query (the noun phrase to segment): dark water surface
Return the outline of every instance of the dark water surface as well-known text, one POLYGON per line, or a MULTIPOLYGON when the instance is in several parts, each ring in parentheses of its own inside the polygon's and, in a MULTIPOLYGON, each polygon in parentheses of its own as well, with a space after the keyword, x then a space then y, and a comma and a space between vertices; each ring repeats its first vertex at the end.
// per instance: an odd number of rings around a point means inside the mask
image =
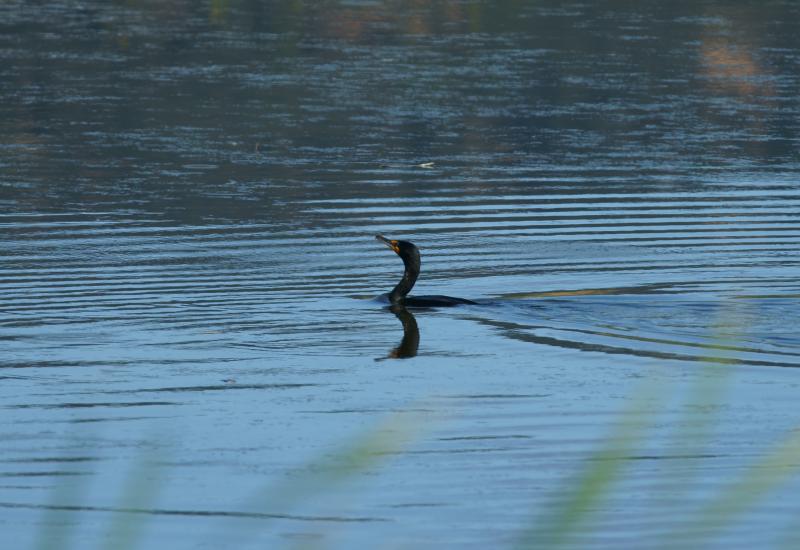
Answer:
POLYGON ((546 543, 547 530, 567 521, 568 545, 583 548, 650 548, 686 544, 725 548, 796 547, 800 369, 798 253, 800 249, 800 8, 795 2, 495 2, 210 2, 3 2, 0 6, 0 435, 0 540, 4 548, 203 548, 361 547, 414 548, 511 548, 546 543), (467 297, 482 305, 394 314, 369 299, 391 288, 403 269, 396 256, 372 237, 377 232, 412 240, 423 250, 423 272, 415 292, 467 297), (572 526, 574 494, 583 487, 585 517, 572 526), (608 484, 595 493, 580 479, 600 470, 608 484), (632 417, 645 427, 617 428, 632 417), (601 451, 621 432, 610 457, 601 451))

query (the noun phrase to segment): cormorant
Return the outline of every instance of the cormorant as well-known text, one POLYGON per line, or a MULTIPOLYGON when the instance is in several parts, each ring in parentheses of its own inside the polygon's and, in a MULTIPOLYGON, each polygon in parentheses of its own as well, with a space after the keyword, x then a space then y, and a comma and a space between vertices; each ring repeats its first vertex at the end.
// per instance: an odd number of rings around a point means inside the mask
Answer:
POLYGON ((412 243, 408 241, 391 240, 381 235, 376 235, 376 239, 390 247, 403 261, 405 270, 402 278, 392 291, 383 295, 391 304, 406 307, 446 307, 467 304, 475 304, 477 303, 466 299, 438 295, 412 297, 407 295, 413 287, 419 275, 421 263, 419 249, 412 243))

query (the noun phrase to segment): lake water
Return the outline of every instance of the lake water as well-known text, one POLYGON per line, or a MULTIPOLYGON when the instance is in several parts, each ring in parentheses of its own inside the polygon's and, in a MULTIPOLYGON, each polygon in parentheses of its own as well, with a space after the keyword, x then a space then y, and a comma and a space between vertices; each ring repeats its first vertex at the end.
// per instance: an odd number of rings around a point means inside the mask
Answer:
POLYGON ((3 548, 515 548, 563 545, 577 548, 796 547, 799 457, 800 251, 800 6, 787 0, 760 3, 468 2, 28 2, 11 0, 0 5, 0 420, 0 538, 3 548), (480 305, 393 313, 371 299, 391 288, 402 273, 401 260, 373 238, 376 232, 416 242, 424 262, 415 293, 468 297, 480 305))

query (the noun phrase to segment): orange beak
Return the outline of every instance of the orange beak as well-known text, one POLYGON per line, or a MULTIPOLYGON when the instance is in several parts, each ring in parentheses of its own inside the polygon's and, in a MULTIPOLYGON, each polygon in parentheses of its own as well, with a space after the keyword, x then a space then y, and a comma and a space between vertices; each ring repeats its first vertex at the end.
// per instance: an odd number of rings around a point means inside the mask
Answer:
POLYGON ((397 240, 391 240, 387 238, 382 235, 376 235, 376 239, 382 242, 392 249, 395 253, 399 253, 399 248, 397 240))

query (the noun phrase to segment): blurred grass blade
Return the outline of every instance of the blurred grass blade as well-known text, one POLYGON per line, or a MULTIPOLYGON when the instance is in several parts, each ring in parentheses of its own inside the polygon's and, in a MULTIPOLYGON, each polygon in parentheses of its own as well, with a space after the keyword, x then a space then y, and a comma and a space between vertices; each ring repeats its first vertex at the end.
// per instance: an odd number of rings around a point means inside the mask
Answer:
POLYGON ((703 542, 720 530, 733 523, 738 516, 754 506, 772 490, 800 472, 800 431, 793 433, 744 473, 741 478, 724 490, 701 511, 689 533, 691 537, 689 541, 693 547, 701 546, 703 542))
MULTIPOLYGON (((161 487, 163 467, 159 465, 158 457, 148 456, 142 454, 133 461, 120 494, 117 508, 121 510, 148 510, 152 509, 161 487)), ((111 550, 132 550, 138 547, 138 543, 149 519, 146 514, 132 514, 124 513, 113 514, 106 539, 111 550)), ((161 438, 148 438, 154 441, 161 441, 166 440, 161 438)))
MULTIPOLYGON (((302 475, 293 474, 288 480, 277 484, 269 484, 258 490, 242 504, 242 510, 284 514, 318 495, 330 496, 336 485, 352 477, 365 472, 399 452, 417 438, 421 431, 430 427, 430 413, 413 412, 401 412, 392 415, 378 426, 341 447, 338 451, 312 461, 298 470, 302 475)), ((235 532, 217 532, 219 544, 235 548, 240 547, 247 538, 255 536, 258 528, 263 528, 263 523, 253 524, 251 529, 240 528, 235 532)))
POLYGON ((603 446, 594 455, 589 458, 587 467, 577 478, 571 481, 564 499, 556 502, 548 512, 542 515, 537 524, 526 530, 520 538, 517 547, 522 549, 535 548, 554 548, 566 543, 570 535, 579 530, 590 514, 595 504, 601 501, 608 494, 627 462, 627 458, 631 456, 643 438, 652 416, 653 406, 646 407, 656 395, 655 391, 643 392, 639 391, 633 401, 629 411, 624 412, 603 446))
MULTIPOLYGON (((73 472, 74 476, 56 477, 48 495, 48 504, 43 509, 38 530, 38 536, 34 546, 37 550, 61 550, 65 548, 69 548, 73 530, 79 520, 73 512, 66 511, 60 508, 64 503, 83 502, 88 489, 89 479, 85 472, 73 472)), ((67 447, 71 446, 77 440, 74 424, 64 437, 67 447)))

